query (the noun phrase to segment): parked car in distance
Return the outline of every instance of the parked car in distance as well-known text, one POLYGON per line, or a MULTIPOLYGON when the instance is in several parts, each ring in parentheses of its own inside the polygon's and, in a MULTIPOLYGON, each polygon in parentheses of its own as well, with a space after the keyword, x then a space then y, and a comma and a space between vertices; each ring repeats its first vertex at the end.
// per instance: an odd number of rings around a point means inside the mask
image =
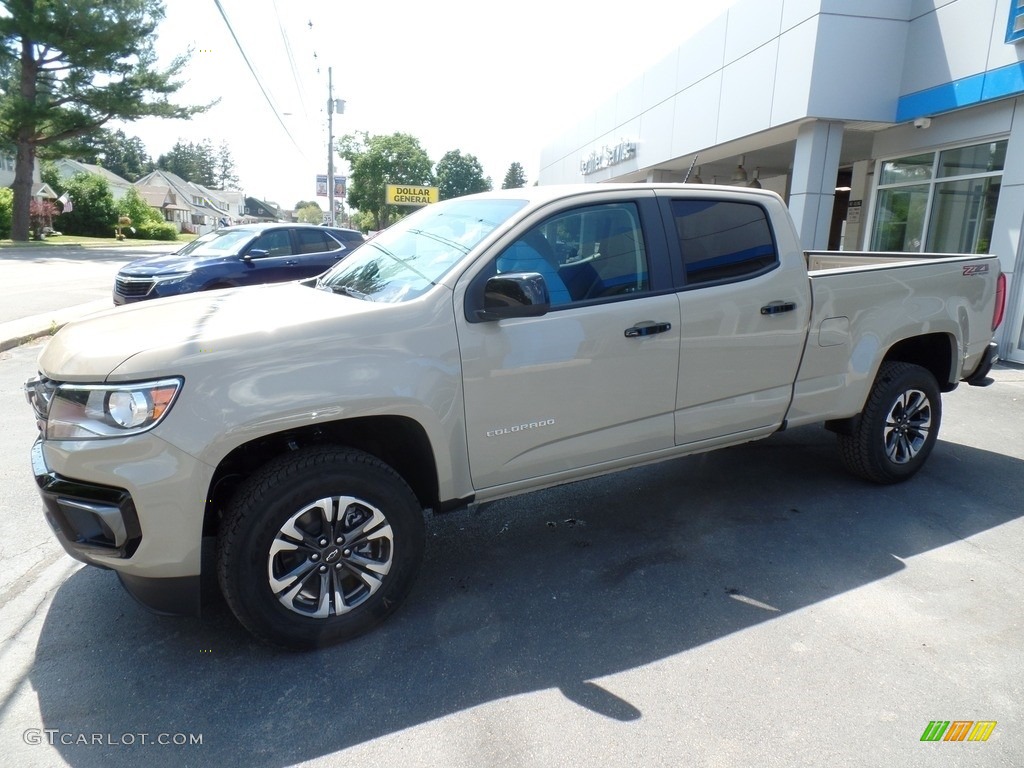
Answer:
POLYGON ((304 279, 326 271, 364 242, 365 238, 357 230, 301 224, 252 224, 224 227, 197 238, 174 253, 136 260, 123 267, 116 276, 112 297, 115 305, 212 289, 304 279))

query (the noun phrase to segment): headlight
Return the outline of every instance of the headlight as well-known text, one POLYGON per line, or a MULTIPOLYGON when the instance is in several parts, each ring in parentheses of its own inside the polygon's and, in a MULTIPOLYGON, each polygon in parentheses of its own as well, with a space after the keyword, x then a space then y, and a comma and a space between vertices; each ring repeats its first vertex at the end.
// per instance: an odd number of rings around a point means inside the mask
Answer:
POLYGON ((186 272, 174 273, 159 275, 154 275, 150 278, 155 283, 169 283, 183 280, 191 276, 192 272, 191 270, 186 272))
POLYGON ((169 411, 182 385, 182 379, 166 379, 161 381, 119 385, 60 385, 53 394, 46 423, 46 438, 53 440, 93 439, 134 435, 154 427, 169 411))

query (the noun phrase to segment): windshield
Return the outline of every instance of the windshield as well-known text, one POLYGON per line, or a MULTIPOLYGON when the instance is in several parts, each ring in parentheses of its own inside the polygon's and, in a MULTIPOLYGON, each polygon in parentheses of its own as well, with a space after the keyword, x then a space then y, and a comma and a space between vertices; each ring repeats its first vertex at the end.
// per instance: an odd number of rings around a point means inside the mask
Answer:
POLYGON ((502 199, 455 199, 426 207, 401 220, 364 244, 350 256, 326 273, 317 283, 316 287, 375 302, 396 303, 416 298, 441 280, 448 271, 498 226, 526 204, 525 200, 502 199))
POLYGON ((238 253, 244 245, 254 237, 256 233, 250 229, 224 229, 211 232, 196 239, 178 251, 178 255, 194 257, 213 256, 223 256, 238 253))

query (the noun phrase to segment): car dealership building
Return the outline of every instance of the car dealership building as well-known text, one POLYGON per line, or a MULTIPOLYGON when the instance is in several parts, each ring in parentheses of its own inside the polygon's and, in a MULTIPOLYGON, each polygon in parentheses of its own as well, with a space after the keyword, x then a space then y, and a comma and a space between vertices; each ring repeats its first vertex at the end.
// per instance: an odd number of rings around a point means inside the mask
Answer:
POLYGON ((997 337, 1001 358, 1024 364, 1024 0, 740 0, 543 150, 539 182, 681 181, 763 187, 778 192, 788 202, 805 248, 913 252, 990 252, 998 255, 1009 281, 1007 313, 997 337))

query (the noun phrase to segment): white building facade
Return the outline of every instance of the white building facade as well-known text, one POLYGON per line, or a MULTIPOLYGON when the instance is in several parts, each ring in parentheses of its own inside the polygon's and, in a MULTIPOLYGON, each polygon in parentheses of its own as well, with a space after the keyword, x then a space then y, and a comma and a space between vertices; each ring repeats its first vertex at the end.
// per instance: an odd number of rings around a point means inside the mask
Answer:
POLYGON ((591 115, 546 147, 541 156, 540 184, 621 181, 681 181, 758 186, 774 190, 787 200, 806 249, 996 253, 1008 278, 1007 314, 997 334, 1001 358, 1024 364, 1024 0, 742 0, 610 98, 591 115))

